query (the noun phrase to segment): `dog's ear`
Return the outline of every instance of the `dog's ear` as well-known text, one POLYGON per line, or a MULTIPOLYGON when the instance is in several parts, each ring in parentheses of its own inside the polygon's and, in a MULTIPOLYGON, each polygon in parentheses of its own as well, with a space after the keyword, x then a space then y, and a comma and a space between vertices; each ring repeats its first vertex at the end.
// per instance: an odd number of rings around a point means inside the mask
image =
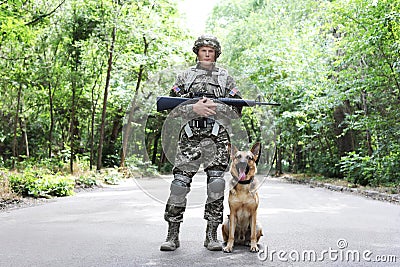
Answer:
POLYGON ((260 158, 261 152, 261 144, 262 143, 259 142, 255 143, 251 149, 252 155, 253 153, 254 157, 256 164, 257 164, 260 158))
POLYGON ((235 147, 237 146, 235 146, 230 143, 228 143, 228 153, 230 154, 231 158, 233 158, 237 152, 239 150, 235 147))

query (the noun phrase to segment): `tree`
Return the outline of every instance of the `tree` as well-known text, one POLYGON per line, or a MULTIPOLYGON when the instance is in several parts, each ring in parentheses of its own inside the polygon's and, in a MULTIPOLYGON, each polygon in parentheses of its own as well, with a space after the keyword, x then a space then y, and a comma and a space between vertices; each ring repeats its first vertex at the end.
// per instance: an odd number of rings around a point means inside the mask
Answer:
POLYGON ((109 166, 118 165, 121 150, 123 117, 131 102, 143 104, 140 91, 143 83, 149 76, 175 63, 170 58, 179 59, 184 55, 182 47, 187 35, 179 29, 179 17, 175 3, 169 0, 157 1, 120 1, 116 3, 110 0, 94 1, 59 0, 59 2, 39 1, 9 1, 0 4, 0 14, 2 35, 0 45, 0 70, 3 78, 0 83, 0 92, 1 96, 0 129, 0 165, 10 166, 12 160, 23 161, 25 157, 21 152, 29 153, 32 161, 39 160, 64 161, 69 163, 72 172, 75 164, 78 160, 90 158, 90 167, 97 156, 97 162, 109 166), (111 59, 109 51, 111 43, 115 43, 111 59), (99 101, 103 101, 103 109, 98 105, 99 101), (95 146, 104 148, 97 151, 96 156, 95 146), (112 32, 117 33, 114 40, 112 32), (160 31, 154 32, 155 26, 160 31))
POLYGON ((208 24, 226 42, 222 59, 238 69, 252 80, 266 97, 283 104, 276 121, 279 134, 277 141, 278 161, 287 161, 286 170, 316 172, 328 176, 344 176, 348 179, 357 182, 349 171, 353 167, 365 165, 360 175, 370 178, 363 179, 364 183, 378 183, 382 181, 398 181, 398 164, 388 164, 384 162, 398 162, 398 128, 393 110, 398 109, 399 99, 398 45, 399 17, 399 1, 393 1, 281 1, 239 1, 233 0, 224 2, 215 8, 208 24), (353 158, 345 157, 355 153, 358 157, 353 158))

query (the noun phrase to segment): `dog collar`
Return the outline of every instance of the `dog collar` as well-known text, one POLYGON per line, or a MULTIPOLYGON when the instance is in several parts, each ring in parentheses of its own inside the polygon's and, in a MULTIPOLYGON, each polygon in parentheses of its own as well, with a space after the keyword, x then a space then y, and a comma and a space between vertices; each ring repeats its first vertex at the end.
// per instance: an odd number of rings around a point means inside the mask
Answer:
POLYGON ((249 184, 253 181, 254 177, 255 176, 252 177, 248 180, 240 181, 239 179, 238 182, 240 184, 249 184))

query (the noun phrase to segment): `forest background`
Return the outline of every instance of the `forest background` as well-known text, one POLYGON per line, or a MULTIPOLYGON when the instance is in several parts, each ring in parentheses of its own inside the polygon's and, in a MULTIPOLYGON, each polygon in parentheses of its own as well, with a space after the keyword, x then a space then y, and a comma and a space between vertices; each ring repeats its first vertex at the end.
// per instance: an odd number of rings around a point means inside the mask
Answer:
MULTIPOLYGON (((172 166, 164 152, 162 129, 168 112, 155 112, 155 96, 168 94, 175 74, 185 66, 193 65, 195 56, 190 50, 196 37, 183 24, 177 1, 171 0, 34 0, 2 0, 0 4, 0 156, 0 195, 17 194, 36 196, 65 195, 72 194, 75 185, 95 185, 100 175, 112 184, 121 174, 149 176, 170 172, 172 166)), ((258 140, 266 144, 265 169, 275 176, 288 172, 343 180, 354 186, 387 186, 395 188, 400 186, 400 125, 399 121, 400 87, 400 0, 245 0, 222 0, 216 4, 207 20, 207 32, 217 36, 222 46, 222 54, 217 62, 231 70, 245 98, 254 99, 258 96, 265 100, 280 103, 281 107, 245 108, 242 121, 250 143, 258 140)))

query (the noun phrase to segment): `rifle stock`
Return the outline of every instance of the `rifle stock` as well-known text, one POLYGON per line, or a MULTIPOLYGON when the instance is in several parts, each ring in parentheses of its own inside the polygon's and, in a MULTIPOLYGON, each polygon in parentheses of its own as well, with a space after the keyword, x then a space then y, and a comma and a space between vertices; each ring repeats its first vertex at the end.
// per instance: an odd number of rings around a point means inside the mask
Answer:
MULTIPOLYGON (((187 101, 195 99, 200 99, 200 97, 193 98, 173 97, 164 96, 160 96, 158 97, 157 98, 157 111, 160 112, 160 111, 172 109, 181 104, 182 104, 187 101)), ((263 105, 280 106, 280 104, 278 103, 263 102, 252 100, 241 99, 233 98, 213 98, 213 100, 216 100, 225 104, 239 107, 243 107, 247 106, 252 107, 258 105, 263 105)))

